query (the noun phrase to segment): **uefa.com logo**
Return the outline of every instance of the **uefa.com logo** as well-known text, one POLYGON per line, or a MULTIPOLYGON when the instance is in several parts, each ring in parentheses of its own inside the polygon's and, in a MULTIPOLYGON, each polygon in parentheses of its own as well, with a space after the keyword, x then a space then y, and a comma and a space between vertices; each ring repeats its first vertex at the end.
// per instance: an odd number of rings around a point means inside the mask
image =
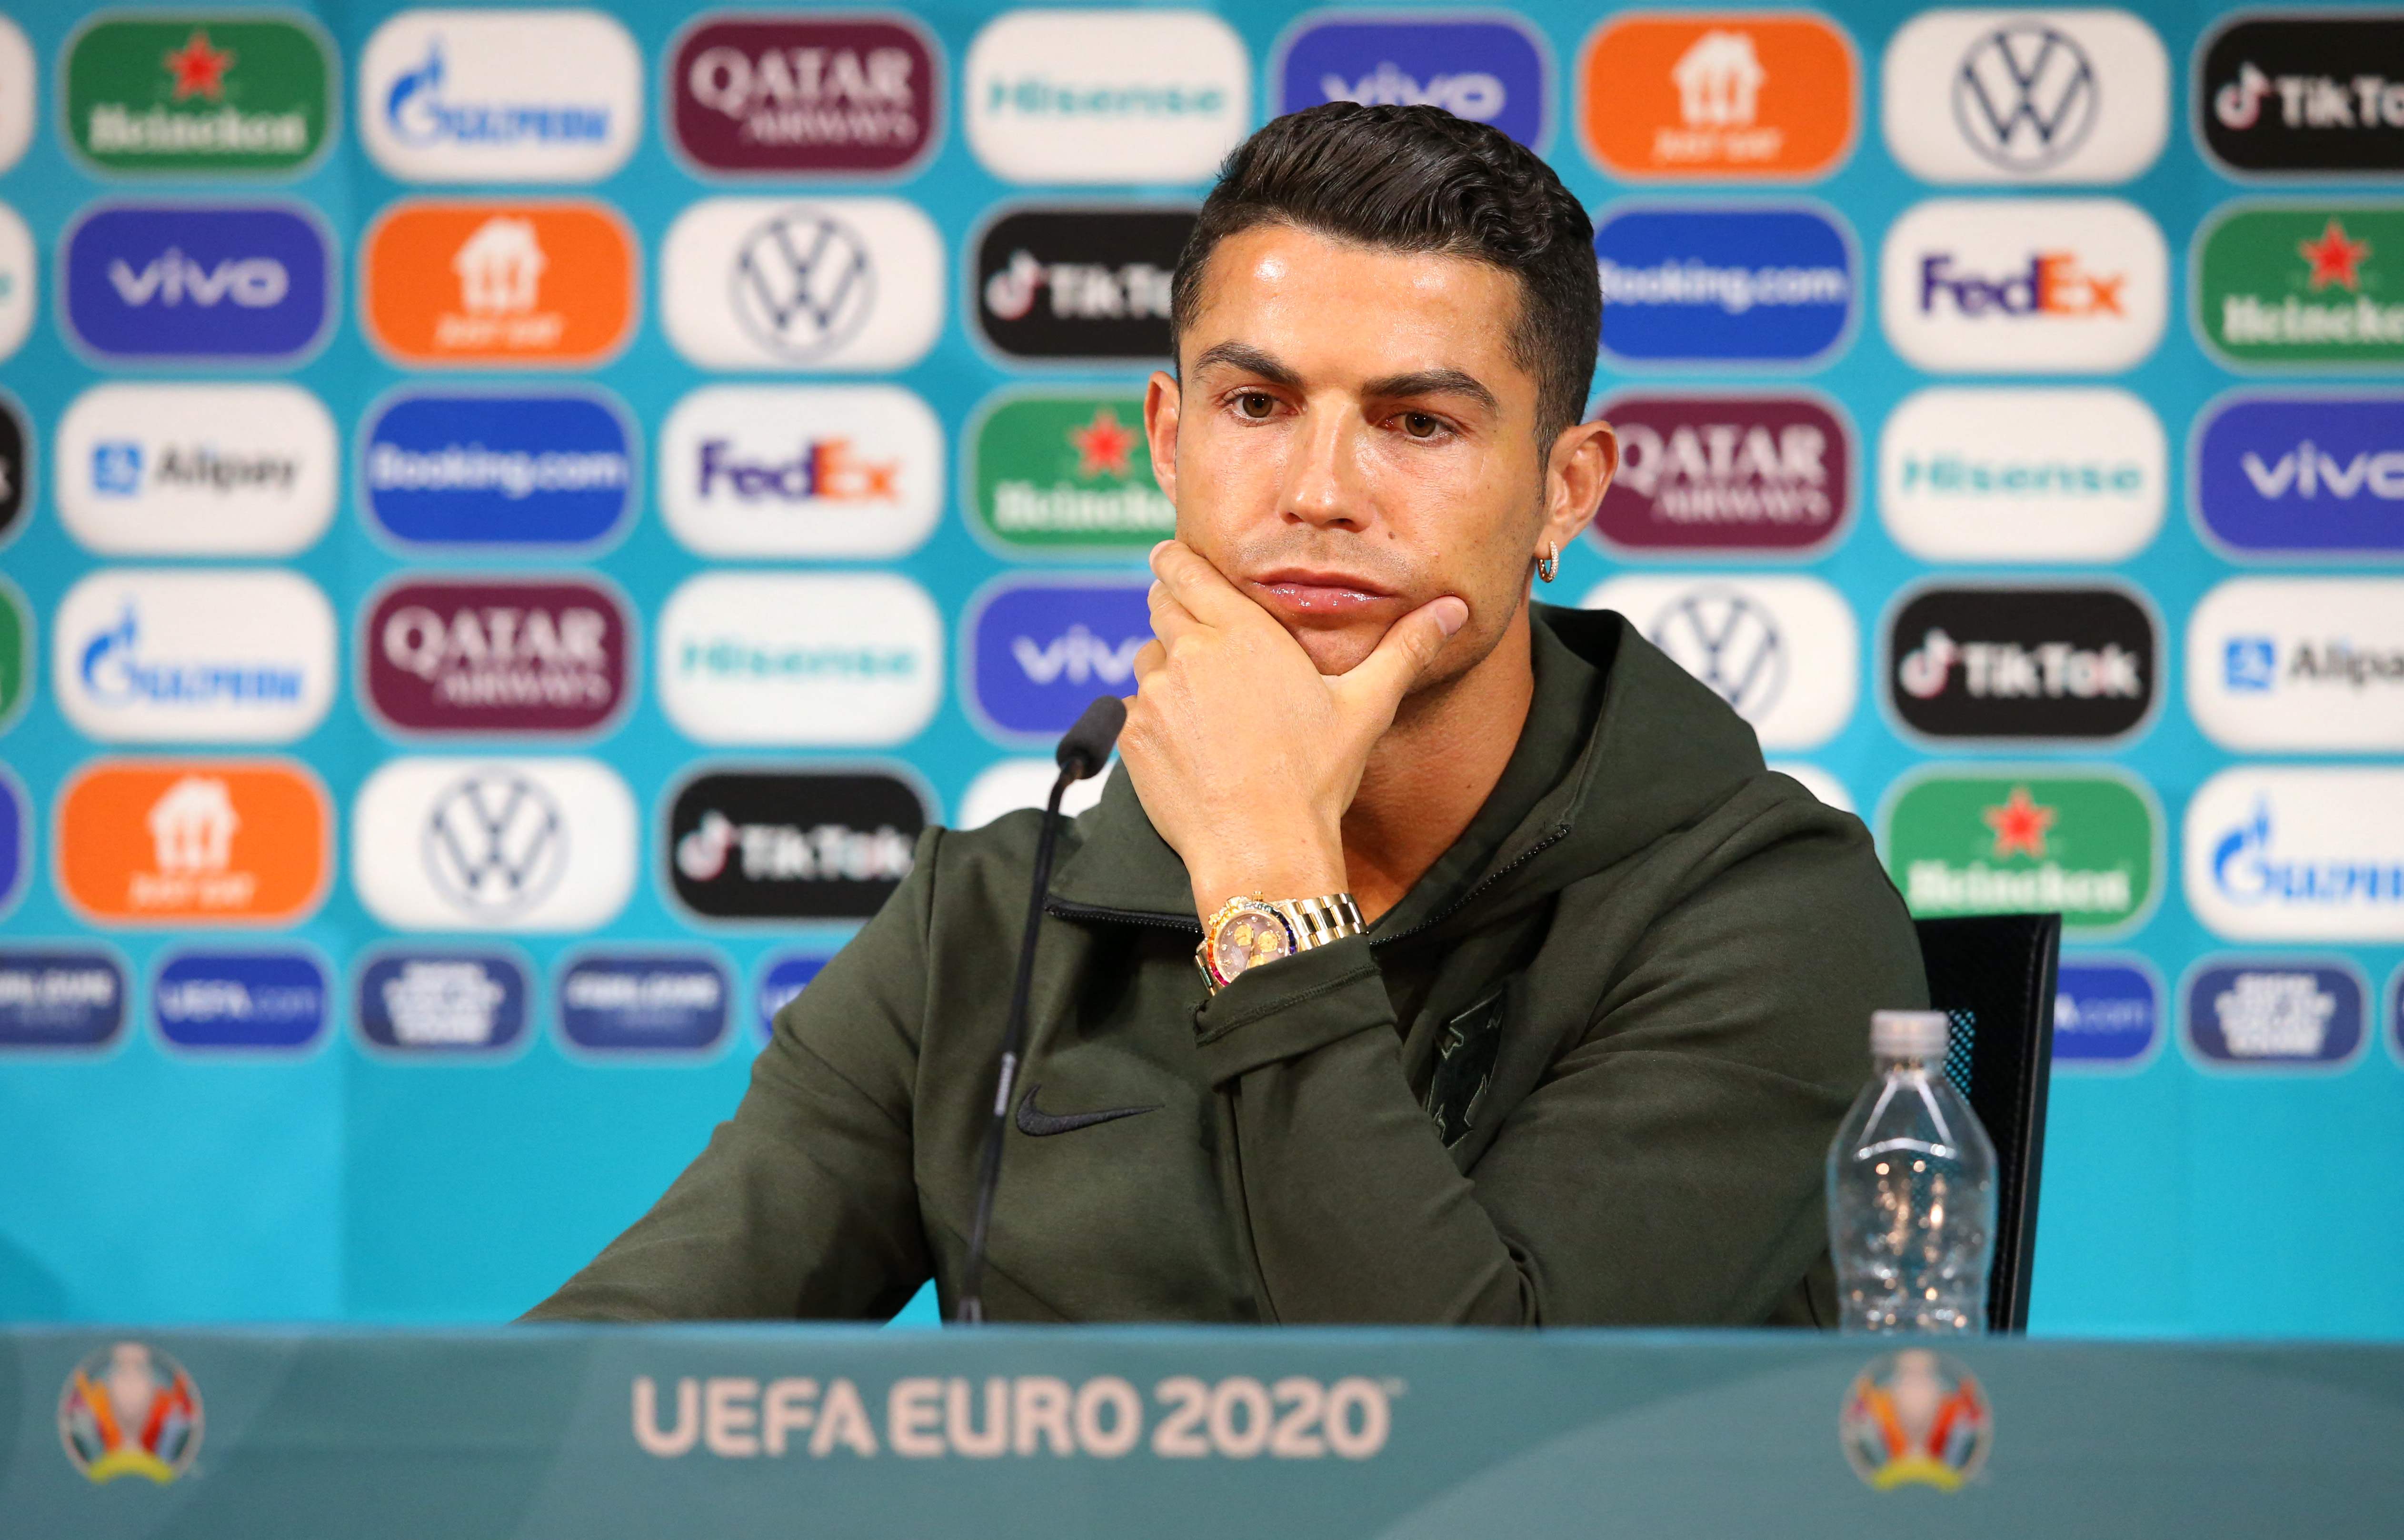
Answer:
POLYGON ((941 142, 946 91, 941 46, 916 19, 901 11, 860 10, 828 14, 711 12, 689 22, 668 49, 663 116, 670 147, 691 170, 702 177, 906 177, 928 163, 941 142))
POLYGON ((287 556, 314 545, 332 521, 340 475, 338 436, 332 417, 316 396, 288 382, 109 382, 85 390, 58 422, 56 497, 62 522, 82 546, 105 555, 287 556))
POLYGON ((37 943, 27 945, 0 945, 0 1053, 96 1054, 107 1051, 118 1042, 127 1022, 129 973, 123 962, 111 949, 84 944, 37 943))
POLYGON ((2065 8, 2028 12, 1967 7, 1922 11, 1895 31, 1881 67, 1883 133, 1891 154, 1912 175, 1938 184, 2053 185, 2121 183, 2143 174, 2159 159, 2171 129, 2171 63, 2159 37, 2145 21, 2125 9, 2065 8))
POLYGON ((2054 1007, 2052 1051, 2054 1067, 2098 1073, 2131 1073, 2152 1063, 2165 1041, 2165 991, 2151 961, 2138 954, 2100 953, 2082 949, 2062 955, 2058 968, 2054 1007))
POLYGON ((1469 121, 1489 124, 1542 155, 1550 139, 1555 68, 1543 34, 1507 13, 1454 15, 1436 12, 1363 15, 1319 12, 1294 21, 1275 47, 1269 76, 1275 98, 1269 116, 1279 116, 1337 100, 1371 105, 1431 105, 1469 121))
POLYGON ((321 1043, 332 1012, 330 974, 324 960, 312 949, 296 946, 183 948, 165 957, 156 969, 150 991, 152 1020, 161 1042, 175 1049, 198 1053, 304 1054, 321 1043))

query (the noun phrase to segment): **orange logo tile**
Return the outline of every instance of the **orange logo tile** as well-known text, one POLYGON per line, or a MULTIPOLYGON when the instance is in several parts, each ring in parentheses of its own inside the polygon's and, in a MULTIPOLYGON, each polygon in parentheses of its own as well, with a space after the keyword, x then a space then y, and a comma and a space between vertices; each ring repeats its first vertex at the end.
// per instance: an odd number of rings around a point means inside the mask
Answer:
POLYGON ((623 220, 602 204, 580 202, 507 203, 482 201, 405 203, 382 215, 366 236, 362 259, 362 322, 371 341, 400 362, 433 366, 577 367, 606 359, 624 345, 634 327, 637 289, 635 246, 623 220))
POLYGON ((1809 179, 1828 174, 1849 154, 1855 136, 1857 74, 1852 47, 1834 21, 1806 12, 1627 12, 1598 29, 1586 44, 1580 68, 1579 124, 1588 151, 1608 173, 1633 179, 1809 179))
POLYGON ((290 761, 121 761, 98 763, 75 776, 61 797, 56 849, 61 891, 69 904, 97 923, 280 925, 296 921, 314 910, 323 898, 330 870, 331 815, 327 794, 312 774, 290 761))

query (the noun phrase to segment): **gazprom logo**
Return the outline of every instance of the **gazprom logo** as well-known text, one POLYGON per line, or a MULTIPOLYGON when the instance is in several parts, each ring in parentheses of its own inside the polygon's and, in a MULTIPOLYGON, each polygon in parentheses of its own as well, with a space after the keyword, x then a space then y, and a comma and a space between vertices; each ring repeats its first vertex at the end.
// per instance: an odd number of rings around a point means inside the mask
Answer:
POLYGON ((1338 100, 1375 105, 1432 105, 1463 119, 1491 125, 1530 147, 1542 148, 1550 119, 1548 72, 1542 48, 1530 34, 1507 20, 1432 16, 1406 21, 1335 18, 1309 23, 1288 40, 1275 74, 1279 89, 1275 113, 1286 113, 1338 100))
POLYGON ((2404 942, 2404 770, 2391 767, 2248 766, 2223 771, 2205 782, 2189 804, 2186 822, 2186 886, 2189 905, 2211 930, 2236 940, 2404 942))
POLYGON ((1049 736, 1066 730, 1095 695, 1133 693, 1135 655, 1153 637, 1146 582, 1038 582, 1009 584, 991 593, 978 608, 969 626, 970 698, 975 712, 991 732, 1009 739, 1049 736))
POLYGON ((384 534, 406 544, 483 548, 585 546, 608 538, 630 513, 636 485, 633 432, 622 412, 599 396, 582 392, 410 391, 389 399, 370 417, 356 471, 367 511, 384 534))

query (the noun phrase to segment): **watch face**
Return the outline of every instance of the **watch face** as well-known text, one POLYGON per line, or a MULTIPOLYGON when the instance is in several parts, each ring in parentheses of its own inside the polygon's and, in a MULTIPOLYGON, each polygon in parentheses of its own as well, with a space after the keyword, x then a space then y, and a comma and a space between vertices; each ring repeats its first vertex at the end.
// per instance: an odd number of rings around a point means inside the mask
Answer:
POLYGON ((1220 979, 1230 982, 1251 966, 1291 955, 1294 951, 1293 940, 1283 920, 1272 912, 1240 909, 1220 924, 1211 939, 1210 961, 1220 979))

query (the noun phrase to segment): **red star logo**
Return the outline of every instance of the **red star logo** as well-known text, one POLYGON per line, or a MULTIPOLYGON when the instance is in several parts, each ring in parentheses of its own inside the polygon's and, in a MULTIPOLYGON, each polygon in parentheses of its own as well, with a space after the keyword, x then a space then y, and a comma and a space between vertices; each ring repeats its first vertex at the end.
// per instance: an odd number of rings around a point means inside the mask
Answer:
POLYGON ((2055 809, 2035 804, 2027 786, 2015 786, 2003 805, 1984 808, 1981 817, 1995 834, 1992 855, 1999 860, 2020 853, 2039 861, 2046 857, 2046 834, 2057 817, 2055 809))
POLYGON ((2328 219, 2322 234, 2314 240, 2299 243, 2298 251, 2310 263, 2309 287, 2316 292, 2333 284, 2353 291, 2359 291, 2359 265, 2372 254, 2369 241, 2349 239, 2340 220, 2334 216, 2328 219))
POLYGON ((173 78, 173 96, 177 102, 197 94, 213 100, 223 100, 225 77, 236 60, 235 50, 215 49, 210 43, 203 29, 196 28, 182 48, 161 56, 173 78))
POLYGON ((1131 474, 1131 454, 1139 438, 1135 429, 1120 426, 1112 408, 1098 407, 1090 424, 1069 429, 1066 437, 1080 455, 1078 476, 1088 479, 1105 473, 1120 476, 1131 474))

